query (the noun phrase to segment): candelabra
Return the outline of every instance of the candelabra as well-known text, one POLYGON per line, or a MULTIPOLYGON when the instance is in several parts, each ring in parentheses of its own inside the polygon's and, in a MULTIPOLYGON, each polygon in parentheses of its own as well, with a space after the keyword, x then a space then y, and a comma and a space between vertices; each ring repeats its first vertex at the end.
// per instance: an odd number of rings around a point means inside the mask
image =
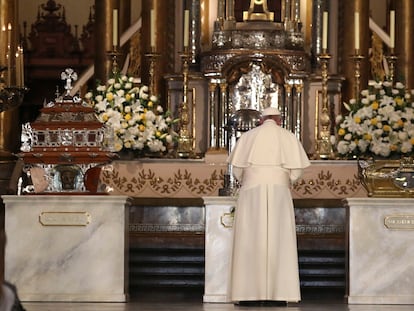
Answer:
POLYGON ((394 49, 391 49, 390 55, 386 56, 387 63, 389 64, 389 75, 387 78, 387 80, 394 84, 395 74, 395 65, 398 58, 394 53, 394 49))
POLYGON ((155 80, 155 76, 156 62, 160 55, 161 54, 159 54, 155 52, 155 48, 152 47, 150 53, 145 54, 145 56, 149 58, 150 63, 149 74, 149 86, 150 94, 153 95, 157 95, 158 93, 158 91, 155 80))
POLYGON ((318 137, 316 153, 318 159, 326 159, 333 158, 333 152, 332 145, 330 139, 330 125, 331 123, 329 114, 327 85, 328 79, 328 62, 331 57, 326 51, 322 51, 324 52, 318 56, 321 63, 322 87, 322 107, 320 117, 320 126, 317 127, 319 133, 318 137))
POLYGON ((1 89, 0 90, 0 112, 1 112, 17 107, 22 104, 24 96, 27 90, 25 87, 6 87, 1 89))
POLYGON ((180 108, 180 125, 178 142, 177 153, 180 158, 187 158, 191 156, 193 152, 192 143, 192 138, 190 132, 188 128, 189 124, 189 113, 187 96, 188 90, 188 84, 189 66, 190 54, 187 46, 184 51, 181 55, 183 66, 183 101, 180 108))
POLYGON ((354 97, 356 100, 358 102, 360 98, 360 79, 361 75, 360 68, 361 62, 364 58, 365 57, 361 55, 359 49, 355 49, 355 54, 351 56, 351 58, 354 62, 354 66, 355 70, 354 75, 355 80, 354 83, 354 97))
POLYGON ((114 46, 112 51, 111 51, 107 53, 110 58, 112 61, 112 69, 111 67, 112 76, 116 76, 119 72, 118 63, 118 58, 121 54, 116 46, 114 46))
MULTIPOLYGON (((17 107, 22 104, 24 96, 27 91, 27 88, 23 86, 5 86, 4 81, 4 79, 3 74, 0 78, 0 112, 1 112, 17 107)), ((7 68, 5 67, 0 68, 0 70, 3 73, 7 68)))

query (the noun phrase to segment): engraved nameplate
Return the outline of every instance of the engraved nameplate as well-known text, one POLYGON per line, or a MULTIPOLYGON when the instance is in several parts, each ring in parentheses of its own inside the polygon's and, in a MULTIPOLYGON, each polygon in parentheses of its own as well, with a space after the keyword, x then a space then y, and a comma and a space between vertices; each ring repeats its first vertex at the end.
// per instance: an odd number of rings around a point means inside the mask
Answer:
POLYGON ((39 216, 39 222, 44 226, 85 226, 91 223, 91 215, 86 212, 42 212, 39 216))
POLYGON ((393 215, 391 216, 386 216, 384 220, 384 222, 385 226, 389 229, 406 230, 414 230, 414 215, 393 215))

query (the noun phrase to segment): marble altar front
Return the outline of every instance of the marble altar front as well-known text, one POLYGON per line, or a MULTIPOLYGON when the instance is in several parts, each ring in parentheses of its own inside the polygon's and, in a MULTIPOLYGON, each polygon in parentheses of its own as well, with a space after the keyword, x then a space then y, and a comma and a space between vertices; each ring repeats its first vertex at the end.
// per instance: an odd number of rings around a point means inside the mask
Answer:
POLYGON ((91 195, 27 195, 23 196, 5 195, 1 197, 5 205, 5 227, 7 238, 5 254, 5 278, 17 286, 21 301, 80 301, 123 302, 127 301, 128 279, 128 200, 127 196, 91 195))
POLYGON ((408 198, 347 198, 346 202, 349 222, 347 233, 349 247, 348 254, 349 273, 348 282, 348 304, 414 304, 414 264, 412 259, 414 255, 414 246, 412 242, 414 238, 414 199, 408 198))
POLYGON ((232 228, 233 222, 233 211, 235 207, 236 199, 232 197, 204 197, 206 217, 205 238, 205 281, 203 301, 207 303, 216 303, 230 302, 228 295, 229 276, 232 252, 232 246, 233 232, 232 228))

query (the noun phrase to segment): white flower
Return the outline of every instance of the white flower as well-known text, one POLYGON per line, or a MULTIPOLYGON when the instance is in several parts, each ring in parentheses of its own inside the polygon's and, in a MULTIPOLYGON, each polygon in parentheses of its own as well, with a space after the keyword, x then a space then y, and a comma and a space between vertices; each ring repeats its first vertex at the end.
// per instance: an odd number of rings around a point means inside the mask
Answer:
POLYGON ((348 115, 344 116, 341 115, 336 117, 337 134, 337 141, 336 148, 339 154, 349 157, 368 155, 372 154, 387 157, 393 154, 404 154, 408 155, 413 151, 414 137, 414 113, 412 97, 412 90, 408 91, 402 83, 397 82, 394 87, 390 81, 378 82, 369 81, 368 85, 368 89, 361 92, 361 98, 359 102, 354 99, 350 100, 348 105, 346 105, 346 109, 350 108, 348 115))
POLYGON ((114 135, 113 139, 108 139, 108 141, 113 141, 113 149, 119 151, 123 149, 140 150, 148 152, 162 152, 166 151, 168 146, 174 142, 178 135, 174 132, 172 126, 179 121, 171 117, 169 111, 165 112, 162 106, 158 102, 157 96, 147 94, 149 90, 148 86, 135 84, 139 80, 133 77, 123 76, 118 76, 109 79, 106 85, 98 85, 95 91, 89 92, 85 96, 85 100, 91 103, 95 109, 98 119, 112 129, 114 135))

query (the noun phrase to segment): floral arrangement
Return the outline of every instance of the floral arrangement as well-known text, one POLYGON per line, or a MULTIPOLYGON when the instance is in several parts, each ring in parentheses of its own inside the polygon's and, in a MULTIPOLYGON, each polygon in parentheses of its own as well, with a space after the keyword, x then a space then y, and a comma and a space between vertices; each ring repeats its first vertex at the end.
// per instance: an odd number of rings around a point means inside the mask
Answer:
POLYGON ((162 153, 167 151, 167 147, 176 141, 177 135, 173 130, 173 124, 178 122, 178 119, 174 119, 169 111, 164 111, 163 107, 160 105, 156 96, 148 94, 148 87, 144 85, 139 85, 138 79, 124 75, 118 74, 108 80, 106 84, 99 84, 95 91, 88 92, 85 96, 86 101, 90 103, 95 109, 98 119, 112 132, 113 140, 110 144, 113 150, 117 152, 123 150, 132 150, 142 153, 162 153))
POLYGON ((414 115, 413 90, 407 91, 403 83, 397 82, 395 85, 388 81, 382 82, 369 81, 368 89, 361 91, 361 98, 358 102, 354 99, 350 100, 349 104, 344 104, 349 113, 347 116, 339 115, 336 119, 336 127, 337 131, 336 140, 336 148, 339 155, 345 157, 375 156, 386 157, 409 155, 413 153, 414 137, 414 115))

